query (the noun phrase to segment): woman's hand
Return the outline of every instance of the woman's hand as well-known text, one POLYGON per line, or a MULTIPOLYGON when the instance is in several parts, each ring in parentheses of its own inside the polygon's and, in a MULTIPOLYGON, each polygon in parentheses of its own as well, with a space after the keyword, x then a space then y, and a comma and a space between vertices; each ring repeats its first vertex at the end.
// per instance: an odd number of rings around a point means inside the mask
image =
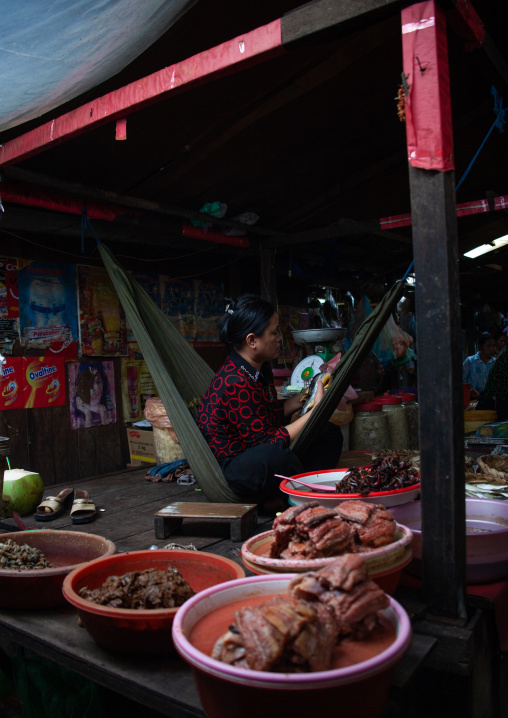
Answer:
POLYGON ((300 432, 303 427, 308 420, 315 406, 322 400, 324 393, 324 387, 321 379, 318 379, 313 407, 303 415, 299 417, 294 421, 285 427, 289 434, 291 441, 293 441, 300 432))
POLYGON ((284 414, 286 417, 290 416, 301 409, 303 405, 303 391, 298 394, 290 397, 284 402, 284 414))

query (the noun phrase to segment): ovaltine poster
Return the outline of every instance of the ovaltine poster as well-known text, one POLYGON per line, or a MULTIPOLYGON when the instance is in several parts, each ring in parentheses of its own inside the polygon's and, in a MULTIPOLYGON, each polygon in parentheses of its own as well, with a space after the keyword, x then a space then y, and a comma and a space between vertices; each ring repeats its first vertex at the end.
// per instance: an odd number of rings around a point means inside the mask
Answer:
POLYGON ((23 357, 7 357, 5 363, 0 366, 0 410, 24 408, 24 403, 23 388, 25 385, 25 379, 23 361, 23 357))
POLYGON ((43 357, 23 357, 24 367, 24 408, 59 406, 64 405, 66 401, 65 360, 61 357, 54 357, 50 356, 43 357))
POLYGON ((68 358, 78 358, 78 332, 77 297, 74 267, 71 265, 40 261, 31 261, 18 259, 18 283, 21 342, 22 346, 34 349, 41 349, 68 358))

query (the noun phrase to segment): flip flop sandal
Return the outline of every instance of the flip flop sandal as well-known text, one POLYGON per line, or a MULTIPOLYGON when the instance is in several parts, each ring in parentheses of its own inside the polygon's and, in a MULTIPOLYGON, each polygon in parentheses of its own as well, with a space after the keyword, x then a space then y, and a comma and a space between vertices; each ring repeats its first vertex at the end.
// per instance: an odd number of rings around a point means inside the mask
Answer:
POLYGON ((94 503, 91 499, 88 492, 84 490, 78 489, 74 491, 74 499, 70 513, 72 524, 79 524, 88 523, 94 520, 96 516, 96 507, 94 503))
POLYGON ((62 489, 56 496, 47 496, 37 507, 34 516, 34 520, 46 522, 54 520, 62 513, 64 508, 70 503, 74 495, 74 489, 70 488, 62 489))

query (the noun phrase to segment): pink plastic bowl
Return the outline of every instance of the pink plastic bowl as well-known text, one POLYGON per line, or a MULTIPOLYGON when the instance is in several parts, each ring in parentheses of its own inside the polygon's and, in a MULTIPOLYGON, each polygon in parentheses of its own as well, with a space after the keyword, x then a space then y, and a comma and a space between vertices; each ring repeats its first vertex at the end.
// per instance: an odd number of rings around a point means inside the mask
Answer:
POLYGON ((252 598, 287 593, 289 582, 296 574, 254 576, 210 588, 189 600, 179 609, 173 624, 173 642, 178 652, 191 667, 200 699, 208 718, 278 718, 282 715, 304 716, 321 715, 349 715, 358 718, 379 718, 383 713, 387 702, 392 670, 409 649, 412 634, 410 621, 405 611, 394 599, 390 599, 390 606, 382 612, 395 628, 396 638, 388 648, 374 657, 354 665, 322 672, 298 674, 287 674, 255 671, 236 667, 215 660, 196 648, 189 640, 192 629, 199 620, 236 601, 248 602, 252 598))

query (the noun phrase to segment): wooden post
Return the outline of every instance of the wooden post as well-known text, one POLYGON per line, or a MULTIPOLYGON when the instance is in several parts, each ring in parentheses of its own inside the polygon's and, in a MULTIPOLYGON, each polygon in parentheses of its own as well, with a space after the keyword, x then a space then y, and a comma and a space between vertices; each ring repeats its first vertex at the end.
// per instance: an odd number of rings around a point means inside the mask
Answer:
POLYGON ((260 247, 260 278, 261 276, 260 296, 271 303, 277 309, 277 292, 276 283, 275 260, 275 254, 276 250, 273 248, 260 247))
POLYGON ((462 395, 458 253, 454 170, 445 19, 433 0, 408 7, 402 11, 402 22, 407 131, 416 290, 416 305, 422 499, 422 572, 424 596, 435 613, 455 619, 465 619, 465 498, 462 395))

